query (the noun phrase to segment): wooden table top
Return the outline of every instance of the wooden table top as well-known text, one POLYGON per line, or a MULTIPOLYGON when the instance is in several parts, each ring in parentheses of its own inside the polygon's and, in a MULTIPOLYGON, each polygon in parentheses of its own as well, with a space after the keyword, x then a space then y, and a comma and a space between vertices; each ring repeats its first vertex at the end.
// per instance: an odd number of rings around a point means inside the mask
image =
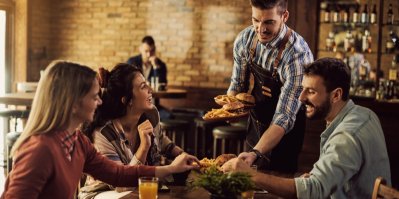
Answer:
MULTIPOLYGON (((201 188, 195 189, 191 189, 191 190, 184 186, 167 186, 170 188, 170 192, 162 193, 158 193, 158 199, 206 199, 210 198, 210 194, 206 190, 201 188)), ((281 198, 277 196, 270 193, 256 193, 254 198, 257 199, 272 199, 281 198)), ((134 199, 139 198, 138 190, 136 190, 126 195, 119 199, 134 199)))

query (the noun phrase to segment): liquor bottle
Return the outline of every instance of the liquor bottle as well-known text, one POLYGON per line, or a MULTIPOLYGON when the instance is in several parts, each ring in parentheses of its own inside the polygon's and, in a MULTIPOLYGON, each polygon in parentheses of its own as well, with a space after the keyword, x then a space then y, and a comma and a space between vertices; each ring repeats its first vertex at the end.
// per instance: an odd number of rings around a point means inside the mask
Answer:
POLYGON ((328 23, 330 22, 330 10, 329 6, 327 6, 324 12, 323 21, 323 22, 328 23))
POLYGON ((339 18, 339 8, 336 6, 331 12, 331 18, 333 23, 338 23, 340 21, 339 18))
POLYGON ((392 8, 392 4, 389 4, 389 6, 387 14, 387 24, 392 24, 390 25, 394 24, 394 16, 392 8))
POLYGON ((386 91, 385 90, 385 80, 382 78, 380 78, 379 81, 378 89, 376 93, 376 100, 383 100, 385 99, 385 95, 384 95, 386 91))
POLYGON ((341 13, 341 17, 339 18, 341 18, 341 22, 344 23, 348 23, 349 21, 350 10, 349 7, 344 8, 346 9, 342 9, 341 13))
POLYGON ((331 31, 330 33, 329 31, 328 37, 326 39, 326 50, 329 51, 334 51, 335 53, 336 49, 335 37, 335 33, 331 31))
POLYGON ((370 15, 370 22, 371 24, 375 24, 377 21, 377 17, 376 4, 374 4, 373 7, 372 11, 370 15))
POLYGON ((361 14, 361 18, 360 22, 364 24, 368 23, 368 4, 365 4, 364 7, 364 9, 362 13, 361 14))
POLYGON ((371 46, 372 38, 371 38, 369 30, 365 30, 364 34, 362 36, 362 52, 369 53, 371 53, 372 49, 371 51, 371 46))
POLYGON ((387 90, 387 99, 393 99, 396 95, 395 87, 397 79, 397 72, 398 72, 397 68, 397 64, 396 55, 395 55, 392 60, 392 62, 391 66, 389 70, 389 77, 388 75, 389 80, 387 90))
POLYGON ((353 47, 354 43, 354 39, 351 31, 349 30, 348 30, 344 39, 344 50, 348 52, 351 52, 354 46, 353 47))
POLYGON ((354 23, 358 23, 359 21, 359 9, 360 5, 356 5, 356 7, 353 13, 352 22, 354 23))
POLYGON ((391 30, 388 37, 386 41, 386 53, 393 53, 395 50, 395 42, 396 42, 394 37, 394 33, 393 30, 391 30))

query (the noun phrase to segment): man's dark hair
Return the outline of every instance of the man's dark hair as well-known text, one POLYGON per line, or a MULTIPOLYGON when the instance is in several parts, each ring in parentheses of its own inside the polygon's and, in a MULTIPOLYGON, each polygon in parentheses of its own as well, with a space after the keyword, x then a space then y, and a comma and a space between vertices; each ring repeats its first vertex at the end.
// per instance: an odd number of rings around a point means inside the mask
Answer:
POLYGON ((263 10, 268 9, 272 9, 272 8, 276 7, 278 8, 278 12, 281 16, 287 9, 288 4, 288 0, 250 0, 250 5, 254 7, 263 10))
POLYGON ((150 46, 155 46, 155 42, 152 36, 145 36, 144 38, 143 36, 142 43, 145 43, 149 45, 150 46))
POLYGON ((327 92, 331 92, 333 90, 340 87, 343 91, 342 95, 342 99, 345 101, 349 99, 349 93, 351 78, 351 73, 350 69, 342 60, 334 58, 321 58, 306 66, 304 71, 305 75, 316 75, 322 77, 324 84, 326 88, 327 92))

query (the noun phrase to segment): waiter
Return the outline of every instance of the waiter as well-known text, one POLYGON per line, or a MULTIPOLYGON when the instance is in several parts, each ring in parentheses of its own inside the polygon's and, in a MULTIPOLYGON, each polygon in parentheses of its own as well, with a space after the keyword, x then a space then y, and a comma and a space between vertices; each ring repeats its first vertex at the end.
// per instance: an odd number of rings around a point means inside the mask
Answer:
POLYGON ((287 9, 288 0, 250 0, 252 8, 252 25, 240 32, 234 43, 234 66, 230 86, 228 90, 228 95, 234 95, 239 92, 248 92, 249 86, 250 73, 254 78, 254 86, 252 92, 257 104, 250 112, 246 145, 250 150, 239 155, 248 164, 257 164, 259 168, 288 172, 296 172, 298 156, 302 146, 305 128, 305 113, 298 98, 302 90, 301 83, 303 76, 303 70, 305 65, 313 62, 313 56, 305 40, 297 33, 289 28, 285 23, 290 15, 287 9))

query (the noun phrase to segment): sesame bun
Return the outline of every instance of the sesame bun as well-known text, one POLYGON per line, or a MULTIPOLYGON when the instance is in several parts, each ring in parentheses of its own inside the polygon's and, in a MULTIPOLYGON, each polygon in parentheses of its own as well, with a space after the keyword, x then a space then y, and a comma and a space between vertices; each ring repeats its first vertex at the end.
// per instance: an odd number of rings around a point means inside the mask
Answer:
POLYGON ((251 95, 247 93, 237 93, 239 94, 235 95, 235 98, 245 103, 254 104, 255 104, 255 100, 254 96, 251 95))

